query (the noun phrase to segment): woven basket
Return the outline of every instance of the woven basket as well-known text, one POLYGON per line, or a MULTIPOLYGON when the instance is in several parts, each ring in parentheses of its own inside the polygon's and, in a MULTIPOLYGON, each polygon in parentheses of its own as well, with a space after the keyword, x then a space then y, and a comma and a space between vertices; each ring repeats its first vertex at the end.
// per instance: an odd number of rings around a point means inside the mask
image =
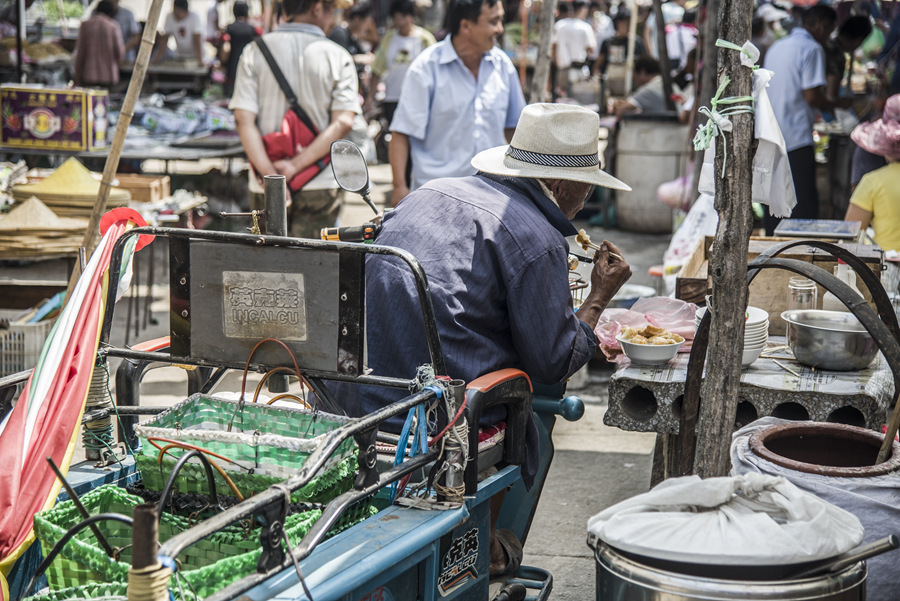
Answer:
MULTIPOLYGON (((230 459, 233 463, 215 459, 243 494, 249 495, 262 490, 295 474, 326 434, 348 423, 349 418, 318 412, 253 403, 242 403, 197 394, 134 428, 141 440, 142 448, 135 458, 144 480, 144 486, 150 490, 161 490, 182 451, 174 449, 164 456, 162 464, 158 464, 159 451, 147 439, 161 438, 199 447, 230 459)), ((204 468, 197 461, 185 465, 177 479, 178 491, 209 493, 204 468)), ((344 441, 323 467, 325 471, 338 467, 354 454, 355 444, 352 438, 344 441)), ((311 500, 325 502, 335 494, 321 487, 293 497, 295 501, 311 500)), ((216 486, 225 493, 228 485, 217 472, 216 486)))
MULTIPOLYGON (((116 583, 94 583, 55 591, 51 591, 25 598, 23 601, 77 601, 86 600, 109 601, 127 601, 127 583, 114 582, 116 583)), ((175 588, 173 591, 176 601, 199 601, 198 597, 187 590, 175 588)))
MULTIPOLYGON (((292 494, 290 499, 294 502, 305 502, 326 503, 349 489, 354 481, 357 465, 356 457, 350 457, 324 472, 305 486, 292 494)), ((139 453, 135 457, 137 467, 141 474, 143 484, 146 489, 158 492, 162 490, 177 461, 166 456, 160 464, 156 458, 139 453)), ((203 465, 196 461, 184 465, 176 478, 176 490, 180 493, 190 493, 209 494, 208 480, 203 465)), ((285 481, 285 477, 277 477, 226 470, 237 488, 246 497, 258 493, 273 485, 285 481)), ((218 471, 213 471, 217 493, 231 496, 232 492, 228 484, 218 471)))
MULTIPOLYGON (((254 571, 260 553, 259 528, 234 524, 188 547, 177 559, 182 563, 179 575, 185 589, 201 597, 208 596, 254 571)), ((97 524, 111 545, 122 550, 118 560, 109 558, 94 538, 90 529, 84 529, 65 545, 46 573, 51 590, 57 590, 99 582, 126 582, 130 561, 131 528, 118 522, 104 521, 97 524)), ((47 511, 37 514, 34 519, 36 533, 46 554, 58 542, 69 528, 81 521, 80 513, 69 500, 47 511)), ((142 499, 112 485, 104 485, 80 498, 89 514, 111 512, 131 515, 135 505, 142 503, 142 499)), ((291 545, 296 545, 322 513, 318 509, 289 515, 284 523, 291 545)), ((159 538, 161 542, 189 528, 188 519, 164 513, 159 526, 159 538)), ((369 503, 355 505, 329 533, 329 537, 376 512, 369 503)), ((174 576, 170 586, 176 591, 178 586, 174 576)))

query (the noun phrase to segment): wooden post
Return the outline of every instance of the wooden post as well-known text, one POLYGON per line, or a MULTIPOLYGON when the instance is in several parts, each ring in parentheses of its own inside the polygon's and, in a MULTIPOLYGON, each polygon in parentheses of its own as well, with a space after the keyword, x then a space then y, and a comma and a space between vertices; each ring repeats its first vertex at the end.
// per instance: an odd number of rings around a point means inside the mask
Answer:
POLYGON ((552 38, 552 34, 557 0, 543 0, 541 11, 541 18, 538 54, 530 92, 528 96, 528 102, 546 102, 548 98, 547 86, 550 69, 552 38))
POLYGON ((658 49, 660 72, 663 84, 664 100, 666 105, 666 109, 670 111, 675 111, 675 106, 672 96, 672 76, 666 41, 665 22, 660 0, 653 0, 653 7, 656 23, 656 41, 658 49))
MULTIPOLYGON (((717 88, 717 69, 718 49, 715 44, 718 34, 718 22, 719 8, 721 0, 707 0, 706 20, 703 25, 703 45, 699 48, 698 69, 702 61, 703 68, 700 73, 699 94, 694 101, 694 122, 696 122, 697 109, 704 106, 708 107, 711 99, 714 95, 717 88)), ((695 152, 694 168, 692 182, 692 191, 698 191, 703 155, 703 151, 695 152)))
MULTIPOLYGON (((99 191, 82 244, 89 256, 93 251, 97 242, 100 218, 105 212, 110 189, 116 174, 126 134, 133 117, 134 109, 142 88, 156 39, 158 22, 164 0, 152 0, 131 79, 127 90, 103 173, 99 191)), ((81 274, 81 267, 77 262, 69 281, 65 300, 66 304, 70 299, 76 283, 81 274)))
MULTIPOLYGON (((751 201, 752 164, 756 149, 753 113, 732 114, 733 130, 716 139, 716 192, 715 205, 719 218, 717 231, 712 249, 709 270, 712 280, 712 318, 706 374, 701 387, 701 400, 693 472, 703 477, 725 476, 730 468, 730 444, 735 421, 740 379, 745 317, 748 296, 747 275, 747 253, 753 220, 751 201), (727 144, 727 163, 724 157, 727 144)), ((719 37, 740 46, 750 38, 753 0, 721 0, 718 22, 719 37)), ((751 96, 751 70, 741 65, 739 51, 722 49, 719 53, 719 75, 730 77, 731 82, 725 91, 724 97, 751 96)))
POLYGON ((531 2, 527 0, 520 0, 519 10, 520 12, 521 34, 520 47, 520 57, 519 70, 520 84, 523 90, 526 90, 527 68, 528 32, 530 8, 531 2))
POLYGON ((635 0, 627 0, 630 12, 628 40, 626 53, 624 93, 625 97, 630 96, 633 90, 633 72, 634 64, 635 42, 637 34, 638 7, 635 0))

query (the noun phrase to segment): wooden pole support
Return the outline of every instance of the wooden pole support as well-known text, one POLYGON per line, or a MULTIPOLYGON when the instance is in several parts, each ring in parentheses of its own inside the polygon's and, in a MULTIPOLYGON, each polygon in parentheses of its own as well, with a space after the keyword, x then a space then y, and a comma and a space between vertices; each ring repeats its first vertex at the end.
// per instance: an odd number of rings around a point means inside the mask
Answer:
MULTIPOLYGON (((702 477, 726 476, 730 467, 730 444, 736 416, 740 380, 745 317, 748 295, 747 274, 747 253, 753 221, 752 204, 752 165, 756 150, 753 113, 739 113, 731 116, 733 129, 717 138, 715 167, 716 181, 715 206, 719 219, 710 262, 714 310, 710 330, 707 369, 701 388, 693 472, 702 477), (725 145, 729 151, 725 162, 725 145)), ((719 37, 740 46, 750 38, 753 0, 721 0, 718 18, 719 37)), ((731 81, 725 96, 734 97, 751 96, 753 71, 741 64, 739 51, 719 51, 719 75, 730 77, 731 81)), ((693 436, 693 432, 681 432, 682 436, 693 436)))
POLYGON ((659 59, 660 73, 662 79, 665 105, 668 111, 675 111, 676 109, 672 96, 672 80, 671 65, 668 52, 665 29, 666 25, 663 12, 661 8, 662 4, 661 0, 653 0, 653 10, 656 22, 656 41, 659 59))
POLYGON ((896 391, 897 397, 895 401, 894 408, 891 419, 888 425, 882 445, 877 457, 876 464, 880 464, 887 460, 891 452, 894 438, 900 427, 900 391, 896 391))
MULTIPOLYGON (((134 110, 144 82, 156 37, 157 28, 163 0, 152 0, 133 72, 127 90, 103 173, 99 191, 82 244, 89 256, 93 253, 99 233, 99 221, 106 209, 109 192, 116 174, 127 131, 134 114, 134 110)), ((77 263, 69 279, 65 301, 67 304, 82 271, 77 263)))
POLYGON ((530 92, 527 96, 530 103, 548 101, 547 86, 550 69, 552 38, 555 11, 557 6, 557 0, 544 0, 542 4, 538 54, 530 92))

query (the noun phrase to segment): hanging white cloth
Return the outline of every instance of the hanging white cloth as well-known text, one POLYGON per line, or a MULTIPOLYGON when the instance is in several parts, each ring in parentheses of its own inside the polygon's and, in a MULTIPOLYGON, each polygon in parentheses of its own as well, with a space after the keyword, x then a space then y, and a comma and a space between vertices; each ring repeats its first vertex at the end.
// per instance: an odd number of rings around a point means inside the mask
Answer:
MULTIPOLYGON (((770 214, 776 217, 789 217, 797 201, 784 139, 765 89, 774 73, 768 70, 760 68, 754 70, 752 76, 752 96, 754 101, 755 123, 754 136, 759 141, 753 163, 752 186, 752 201, 768 205, 770 214)), ((705 152, 698 189, 701 194, 715 195, 715 137, 705 152)), ((723 130, 730 131, 732 122, 724 117, 719 119, 719 123, 723 130)), ((745 152, 748 149, 728 148, 728 153, 745 152)), ((742 60, 745 66, 753 66, 751 62, 742 60)))

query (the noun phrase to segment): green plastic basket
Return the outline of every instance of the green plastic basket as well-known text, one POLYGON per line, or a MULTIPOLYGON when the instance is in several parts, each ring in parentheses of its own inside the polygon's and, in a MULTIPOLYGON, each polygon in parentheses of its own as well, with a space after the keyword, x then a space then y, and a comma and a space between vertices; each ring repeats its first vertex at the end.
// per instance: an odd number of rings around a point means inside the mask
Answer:
MULTIPOLYGON (((325 413, 254 403, 244 403, 197 394, 162 413, 136 426, 135 430, 142 443, 141 451, 134 456, 147 489, 161 491, 182 450, 172 449, 158 462, 159 450, 149 442, 151 438, 160 438, 198 447, 226 457, 231 461, 214 459, 227 473, 243 495, 251 495, 287 478, 300 469, 310 454, 328 433, 348 423, 349 418, 325 413)), ((204 469, 199 462, 191 462, 182 469, 176 482, 179 492, 209 493, 204 469)), ((350 486, 346 481, 332 489, 322 484, 292 498, 296 501, 326 502, 350 486)), ((344 441, 326 463, 323 472, 345 464, 354 454, 356 446, 352 438, 344 441)), ((227 494, 228 484, 216 471, 216 488, 227 494)))
MULTIPOLYGON (((108 601, 127 601, 127 583, 116 582, 112 583, 95 583, 63 589, 56 591, 49 591, 26 598, 23 601, 76 601, 85 600, 108 601)), ((175 587, 173 591, 176 601, 201 601, 198 597, 182 587, 181 589, 175 587)))
MULTIPOLYGON (((260 554, 259 528, 234 524, 188 547, 177 559, 181 565, 179 575, 184 589, 204 598, 255 571, 257 561, 260 554)), ((99 545, 90 529, 84 529, 65 545, 46 573, 50 589, 58 590, 100 582, 126 582, 130 563, 131 528, 118 522, 104 521, 97 524, 111 545, 121 550, 118 560, 110 559, 99 545)), ((34 515, 35 531, 45 554, 60 540, 67 530, 83 519, 71 501, 66 501, 49 510, 34 515)), ((135 505, 142 503, 142 499, 112 485, 104 485, 81 497, 81 501, 91 515, 110 512, 131 515, 135 505)), ((284 523, 291 545, 297 545, 322 513, 318 509, 289 515, 284 523)), ((352 508, 327 535, 331 536, 377 512, 367 503, 361 503, 352 508)), ((159 524, 159 538, 161 542, 189 528, 190 520, 164 513, 159 524)), ((174 575, 170 586, 177 591, 178 584, 174 575)))
MULTIPOLYGON (((292 502, 305 502, 326 503, 351 488, 358 466, 356 457, 349 457, 321 474, 308 484, 291 495, 292 502)), ((144 487, 157 492, 161 491, 175 466, 176 460, 165 456, 160 464, 156 458, 139 453, 135 456, 136 466, 141 474, 144 487)), ((176 478, 176 490, 180 493, 194 493, 209 494, 209 487, 205 469, 197 459, 184 465, 176 478)), ((245 498, 256 494, 275 484, 283 482, 286 478, 232 471, 228 471, 228 475, 245 498)), ((231 488, 219 472, 214 470, 214 476, 217 493, 232 496, 231 488)))

